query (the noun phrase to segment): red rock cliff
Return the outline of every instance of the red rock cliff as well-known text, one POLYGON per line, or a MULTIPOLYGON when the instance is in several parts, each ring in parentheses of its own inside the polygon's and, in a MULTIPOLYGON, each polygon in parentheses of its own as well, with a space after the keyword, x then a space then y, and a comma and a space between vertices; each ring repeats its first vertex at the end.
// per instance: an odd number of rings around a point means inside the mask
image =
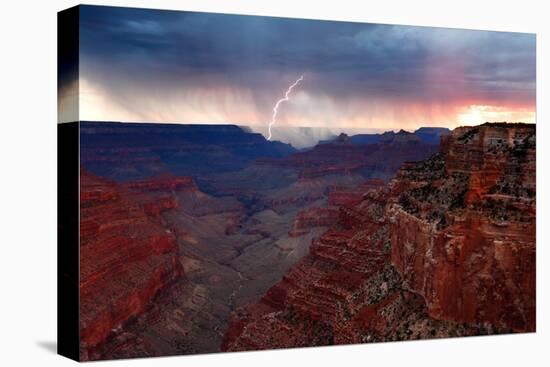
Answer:
POLYGON ((397 204, 391 206, 387 212, 391 222, 392 262, 404 278, 406 285, 425 298, 430 313, 433 317, 460 322, 486 322, 497 327, 518 331, 535 331, 535 127, 531 125, 504 125, 500 124, 456 129, 444 140, 442 156, 411 167, 404 167, 392 184, 402 190, 397 204))
POLYGON ((159 290, 164 288, 183 273, 178 254, 178 249, 174 235, 160 224, 159 212, 177 207, 177 202, 168 196, 149 195, 143 192, 132 191, 127 187, 117 185, 82 171, 81 175, 80 248, 80 325, 81 359, 86 360, 99 358, 94 349, 108 337, 112 330, 118 328, 130 319, 142 313, 159 290))

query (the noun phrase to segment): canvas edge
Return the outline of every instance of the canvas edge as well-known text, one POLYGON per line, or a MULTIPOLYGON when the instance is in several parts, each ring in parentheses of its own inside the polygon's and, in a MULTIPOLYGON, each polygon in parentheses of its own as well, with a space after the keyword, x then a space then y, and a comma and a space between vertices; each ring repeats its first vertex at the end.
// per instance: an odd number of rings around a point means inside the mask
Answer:
MULTIPOLYGON (((57 224, 58 228, 57 251, 57 353, 61 355, 76 361, 80 361, 79 314, 79 173, 80 169, 79 152, 79 122, 57 123, 57 224)), ((63 79, 67 77, 67 68, 69 63, 70 77, 78 79, 79 43, 79 6, 60 11, 57 15, 58 99, 63 79)), ((78 98, 72 102, 77 104, 71 108, 78 112, 78 98)), ((62 111, 58 109, 58 118, 62 111)))

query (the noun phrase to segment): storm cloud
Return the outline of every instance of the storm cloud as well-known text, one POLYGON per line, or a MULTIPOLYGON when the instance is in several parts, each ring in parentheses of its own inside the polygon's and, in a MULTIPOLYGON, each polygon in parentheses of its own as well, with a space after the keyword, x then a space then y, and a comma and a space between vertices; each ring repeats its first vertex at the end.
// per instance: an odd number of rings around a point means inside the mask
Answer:
POLYGON ((319 126, 332 129, 353 128, 412 128, 420 126, 453 126, 479 123, 486 119, 535 121, 535 36, 530 34, 280 18, 106 7, 82 6, 80 14, 80 118, 90 120, 147 121, 197 123, 233 123, 264 127, 270 119, 273 104, 293 81, 303 74, 305 79, 279 114, 278 124, 292 126, 319 126))

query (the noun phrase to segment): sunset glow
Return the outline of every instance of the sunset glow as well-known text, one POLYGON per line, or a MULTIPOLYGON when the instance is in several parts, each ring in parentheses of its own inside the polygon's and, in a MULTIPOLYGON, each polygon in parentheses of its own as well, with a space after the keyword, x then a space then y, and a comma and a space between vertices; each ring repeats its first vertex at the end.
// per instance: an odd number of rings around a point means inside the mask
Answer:
POLYGON ((474 125, 481 124, 488 121, 502 121, 534 123, 536 122, 536 112, 529 108, 521 107, 518 108, 501 106, 477 105, 470 105, 465 108, 465 112, 458 114, 456 122, 460 125, 474 125))

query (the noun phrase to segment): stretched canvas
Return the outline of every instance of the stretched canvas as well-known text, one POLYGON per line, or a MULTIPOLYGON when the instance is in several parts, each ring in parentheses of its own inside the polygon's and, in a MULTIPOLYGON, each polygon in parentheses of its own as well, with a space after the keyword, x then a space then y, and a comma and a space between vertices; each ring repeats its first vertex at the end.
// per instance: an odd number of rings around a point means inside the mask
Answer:
POLYGON ((58 353, 81 361, 349 344, 531 332, 535 332, 536 181, 535 34, 96 6, 85 5, 63 11, 58 14, 58 204, 59 230, 58 253, 58 353))

